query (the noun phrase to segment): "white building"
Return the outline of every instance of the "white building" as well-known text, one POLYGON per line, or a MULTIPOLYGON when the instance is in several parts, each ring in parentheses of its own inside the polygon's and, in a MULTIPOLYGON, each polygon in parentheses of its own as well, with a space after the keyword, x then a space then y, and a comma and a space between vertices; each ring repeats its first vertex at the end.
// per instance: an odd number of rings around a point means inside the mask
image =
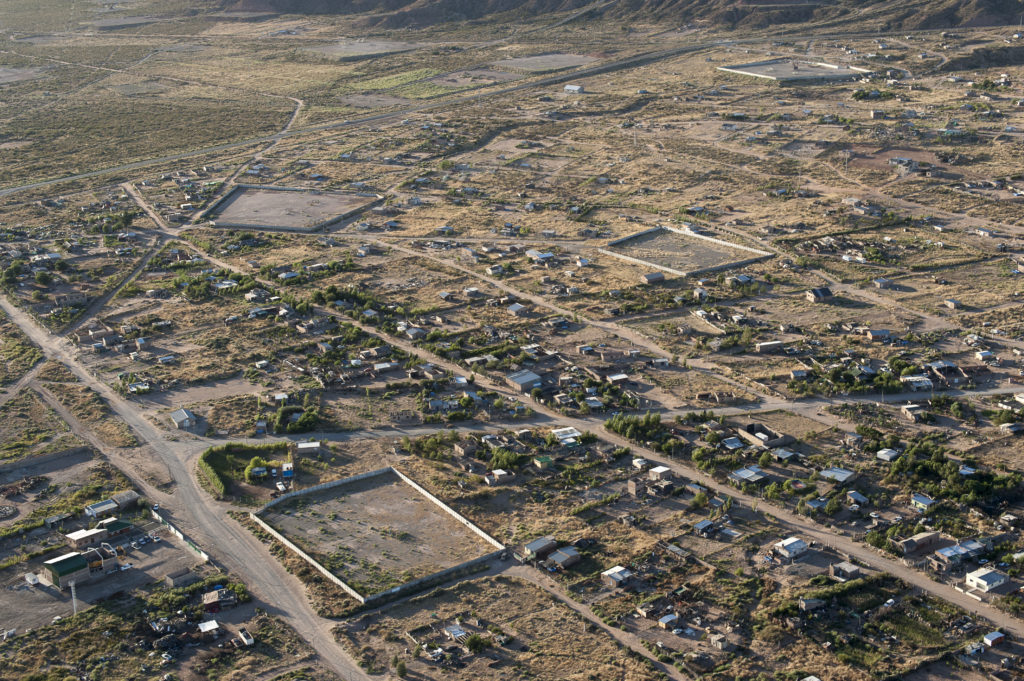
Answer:
POLYGON ((782 557, 794 560, 806 553, 809 547, 803 540, 796 537, 790 537, 779 542, 774 545, 775 552, 782 557))
POLYGON ((991 568, 983 567, 966 574, 966 586, 971 589, 976 589, 983 592, 987 592, 1005 584, 1009 581, 1009 577, 1005 574, 991 568))

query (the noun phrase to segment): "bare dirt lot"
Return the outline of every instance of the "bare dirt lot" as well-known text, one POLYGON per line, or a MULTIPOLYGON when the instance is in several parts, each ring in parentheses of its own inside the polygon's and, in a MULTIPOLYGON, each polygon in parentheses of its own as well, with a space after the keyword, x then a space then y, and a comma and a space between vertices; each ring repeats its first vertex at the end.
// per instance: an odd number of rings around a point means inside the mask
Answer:
POLYGON ((220 225, 235 225, 260 226, 302 230, 312 229, 368 203, 367 197, 335 192, 327 193, 242 188, 234 191, 216 210, 216 222, 220 225))
POLYGON ((493 65, 499 69, 512 70, 519 70, 534 73, 540 73, 586 65, 598 60, 584 55, 562 54, 546 54, 526 57, 519 57, 502 60, 493 65))
POLYGON ((361 40, 343 40, 331 45, 310 48, 306 51, 325 56, 343 59, 366 58, 415 50, 424 46, 420 44, 381 40, 361 40))
POLYGON ((0 85, 2 85, 19 82, 36 78, 42 73, 42 69, 38 68, 22 68, 0 67, 0 85))
POLYGON ((393 474, 385 474, 286 502, 268 511, 264 517, 267 522, 362 594, 369 595, 442 570, 484 554, 493 548, 393 474))
POLYGON ((686 272, 722 267, 730 263, 747 260, 760 254, 751 251, 734 248, 708 240, 684 235, 674 231, 663 230, 636 237, 624 242, 609 246, 607 250, 658 265, 686 272))

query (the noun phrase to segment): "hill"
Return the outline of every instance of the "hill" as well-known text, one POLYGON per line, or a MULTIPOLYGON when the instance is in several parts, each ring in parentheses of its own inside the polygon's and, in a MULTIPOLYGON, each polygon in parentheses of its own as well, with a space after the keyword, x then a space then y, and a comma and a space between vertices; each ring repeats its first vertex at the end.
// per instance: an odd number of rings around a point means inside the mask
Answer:
MULTIPOLYGON (((823 0, 619 0, 599 10, 610 18, 683 23, 700 20, 729 29, 746 29, 820 22, 833 26, 865 22, 880 30, 905 30, 1017 24, 1024 9, 1023 0, 923 0, 899 2, 888 0, 841 0, 834 2, 823 0)), ((290 14, 327 14, 360 15, 364 25, 385 28, 425 26, 448 22, 485 19, 504 20, 579 9, 591 3, 585 0, 237 0, 229 8, 235 10, 270 10, 290 14)))

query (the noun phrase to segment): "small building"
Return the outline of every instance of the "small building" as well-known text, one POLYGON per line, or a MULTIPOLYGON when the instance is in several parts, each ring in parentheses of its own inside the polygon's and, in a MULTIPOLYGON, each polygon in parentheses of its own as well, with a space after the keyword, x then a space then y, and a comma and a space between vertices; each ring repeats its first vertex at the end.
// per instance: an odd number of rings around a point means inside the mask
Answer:
POLYGON ((38 575, 41 581, 62 590, 68 587, 72 582, 83 583, 90 578, 90 570, 88 562, 82 553, 72 552, 44 562, 44 571, 38 575))
POLYGON ((732 471, 729 475, 729 479, 735 483, 740 484, 758 484, 762 483, 768 479, 759 466, 752 464, 745 467, 732 471))
POLYGON ((988 592, 1005 584, 1009 581, 1009 577, 1005 574, 994 569, 986 567, 982 567, 966 575, 965 584, 970 589, 976 589, 983 592, 988 592))
POLYGON ((108 499, 86 506, 84 510, 85 515, 91 518, 100 518, 115 513, 119 510, 117 503, 112 499, 108 499))
POLYGON ((911 497, 910 504, 912 508, 922 513, 926 513, 933 505, 938 502, 929 496, 922 493, 914 493, 911 497))
POLYGON ((756 343, 755 348, 756 352, 762 354, 772 354, 782 352, 786 344, 782 341, 764 341, 756 343))
POLYGON ((652 481, 673 480, 674 475, 671 469, 666 466, 657 466, 649 469, 648 474, 650 480, 652 481))
POLYGON ((122 511, 135 506, 138 502, 140 497, 138 493, 133 490, 126 490, 113 495, 111 498, 117 505, 118 509, 122 511))
POLYGON ((665 281, 665 277, 663 273, 659 272, 652 273, 647 273, 642 275, 641 279, 641 283, 646 284, 652 284, 661 283, 665 281))
POLYGON ((528 560, 543 560, 553 553, 558 547, 558 542, 551 536, 546 536, 534 540, 528 543, 524 546, 523 555, 528 560))
POLYGON ((829 574, 833 579, 843 582, 859 578, 863 576, 863 572, 860 567, 846 561, 842 561, 830 565, 829 574))
POLYGON ((678 614, 674 613, 666 614, 658 620, 658 626, 663 629, 672 629, 676 627, 679 620, 678 614))
POLYGON ((564 570, 580 562, 582 558, 578 550, 572 546, 566 546, 558 549, 551 553, 548 560, 556 568, 564 570))
POLYGON ((869 499, 861 493, 855 490, 848 490, 846 496, 846 498, 849 503, 858 505, 859 506, 863 506, 870 503, 869 499))
POLYGON ((633 573, 625 567, 619 566, 615 566, 601 573, 602 582, 607 586, 613 588, 623 588, 629 585, 633 577, 633 573))
POLYGON ((782 557, 791 560, 795 560, 807 552, 809 547, 806 542, 797 537, 790 537, 774 544, 774 549, 777 554, 782 557))
POLYGON ((1001 645, 1006 640, 1006 636, 1002 633, 997 631, 986 634, 983 638, 984 645, 991 647, 995 647, 1001 645))
POLYGON ((897 459, 902 454, 898 451, 890 448, 884 448, 876 452, 876 458, 884 462, 891 462, 897 459))
POLYGON ((568 84, 564 86, 563 91, 568 94, 584 94, 584 86, 580 85, 572 84, 568 84))
POLYGON ((529 370, 523 370, 507 375, 505 379, 506 384, 522 393, 527 393, 532 391, 533 389, 540 388, 542 384, 542 380, 539 375, 529 370))
POLYGON ((205 611, 211 613, 218 612, 225 607, 231 607, 237 604, 237 596, 234 591, 226 588, 221 588, 203 594, 203 605, 205 611))
POLYGON ((167 573, 164 578, 166 585, 171 588, 177 588, 187 586, 194 583, 200 579, 199 575, 187 568, 181 568, 167 573))
POLYGON ((195 414, 188 409, 184 408, 181 408, 171 412, 170 417, 176 428, 180 430, 187 430, 195 427, 197 420, 195 414))
POLYGON ((309 456, 317 455, 321 452, 322 446, 321 441, 314 441, 310 442, 303 442, 297 443, 296 448, 297 453, 301 455, 311 455, 309 456))
POLYGON ((808 302, 815 303, 822 303, 831 301, 833 298, 833 294, 829 287, 821 287, 808 290, 805 294, 805 297, 808 302))
POLYGON ((840 485, 844 484, 852 479, 856 476, 855 472, 838 467, 830 467, 819 472, 820 477, 834 482, 840 485))
POLYGON ((714 533, 716 529, 713 521, 706 519, 700 521, 694 525, 694 533, 699 536, 707 538, 714 533))
POLYGON ((65 536, 69 546, 74 549, 79 550, 106 540, 108 533, 106 528, 101 527, 90 529, 82 529, 70 533, 65 536))

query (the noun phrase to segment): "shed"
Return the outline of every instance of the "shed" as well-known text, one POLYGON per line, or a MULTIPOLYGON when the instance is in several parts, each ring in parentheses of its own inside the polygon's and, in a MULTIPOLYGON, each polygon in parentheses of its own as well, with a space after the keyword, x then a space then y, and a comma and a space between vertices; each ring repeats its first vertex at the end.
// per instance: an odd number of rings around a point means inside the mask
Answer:
POLYGON ((119 509, 118 504, 112 499, 108 499, 89 505, 84 508, 84 514, 92 518, 99 518, 117 512, 119 509))
POLYGON ((534 540, 528 543, 524 547, 524 554, 527 559, 532 560, 536 559, 539 560, 545 558, 554 552, 558 547, 557 541, 551 536, 546 536, 534 540))
POLYGON ((192 428, 196 425, 197 420, 195 414, 186 408, 181 408, 171 412, 170 417, 176 428, 180 430, 184 430, 192 428))
POLYGON ((581 556, 576 548, 571 546, 567 546, 556 550, 551 554, 548 560, 554 565, 561 569, 565 569, 574 565, 581 561, 581 556))
POLYGON ((632 572, 626 568, 621 566, 616 566, 601 572, 602 581, 608 586, 614 588, 627 586, 633 576, 632 572))
POLYGON ((997 631, 989 633, 984 636, 983 641, 986 646, 993 647, 997 646, 1003 643, 1007 637, 1002 633, 997 631))

